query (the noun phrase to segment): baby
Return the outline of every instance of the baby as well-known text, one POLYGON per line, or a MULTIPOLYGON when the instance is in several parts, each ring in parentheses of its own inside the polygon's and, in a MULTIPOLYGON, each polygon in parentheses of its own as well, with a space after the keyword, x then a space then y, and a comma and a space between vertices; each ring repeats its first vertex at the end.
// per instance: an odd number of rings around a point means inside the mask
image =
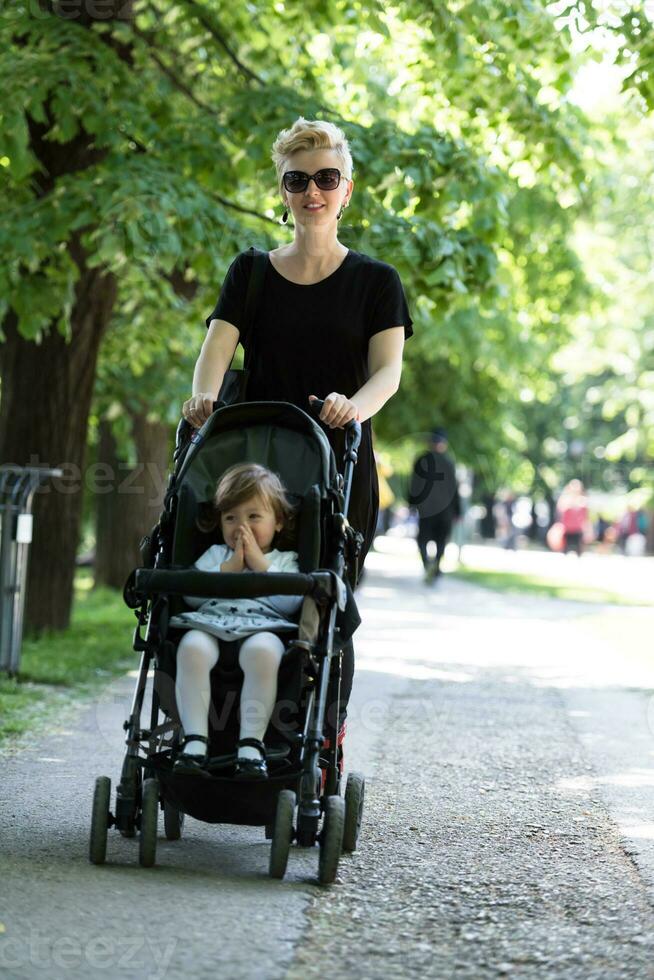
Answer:
MULTIPOLYGON (((263 739, 276 699, 278 670, 285 647, 278 633, 298 628, 291 618, 301 604, 303 598, 296 596, 273 596, 254 599, 202 599, 184 596, 187 604, 196 608, 172 618, 169 625, 187 630, 179 644, 177 654, 176 699, 185 736, 173 769, 177 773, 207 775, 208 717, 210 697, 210 672, 219 660, 219 640, 243 640, 239 653, 239 663, 244 675, 240 704, 240 734, 237 759, 236 778, 268 778, 263 739)), ((246 463, 230 467, 219 480, 213 502, 214 517, 205 528, 219 526, 225 544, 211 546, 194 564, 201 571, 232 572, 298 572, 297 552, 290 550, 280 550, 293 522, 294 514, 279 477, 261 465, 246 463)))

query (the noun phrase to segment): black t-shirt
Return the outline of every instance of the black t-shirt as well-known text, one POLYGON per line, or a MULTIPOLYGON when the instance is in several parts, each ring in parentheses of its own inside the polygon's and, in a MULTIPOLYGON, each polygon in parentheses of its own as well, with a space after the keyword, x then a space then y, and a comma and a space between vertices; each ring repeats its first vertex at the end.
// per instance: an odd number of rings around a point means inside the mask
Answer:
MULTIPOLYGON (((309 394, 323 399, 334 390, 351 398, 369 378, 367 360, 369 339, 375 334, 393 327, 404 326, 406 338, 412 335, 412 323, 399 275, 391 265, 350 250, 342 263, 331 275, 315 284, 305 285, 292 283, 279 273, 268 259, 264 282, 249 332, 243 329, 245 301, 253 260, 253 252, 240 253, 229 268, 216 306, 206 321, 208 327, 213 318, 227 321, 238 329, 250 375, 248 386, 248 400, 284 400, 309 412, 309 394)), ((378 505, 378 487, 372 447, 370 420, 362 424, 362 440, 352 488, 349 516, 350 523, 365 536, 364 552, 368 550, 374 535, 378 505)), ((344 447, 344 431, 325 428, 341 470, 344 447)))

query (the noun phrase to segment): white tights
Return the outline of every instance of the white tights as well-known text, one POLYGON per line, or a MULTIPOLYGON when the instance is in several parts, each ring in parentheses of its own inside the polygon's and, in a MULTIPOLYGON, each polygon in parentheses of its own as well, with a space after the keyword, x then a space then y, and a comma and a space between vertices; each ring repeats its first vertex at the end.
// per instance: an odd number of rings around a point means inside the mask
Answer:
MULTIPOLYGON (((278 670, 284 650, 283 643, 275 633, 262 632, 246 637, 239 651, 239 664, 244 674, 240 705, 241 720, 240 738, 254 738, 262 740, 269 722, 276 699, 278 670)), ((182 725, 185 733, 207 736, 210 699, 210 673, 219 660, 219 642, 215 637, 201 630, 193 629, 185 633, 179 644, 177 654, 176 699, 182 725)), ((186 744, 184 751, 190 754, 205 754, 205 743, 192 741, 186 744)), ((242 758, 260 758, 260 753, 253 747, 241 747, 238 754, 242 758)))

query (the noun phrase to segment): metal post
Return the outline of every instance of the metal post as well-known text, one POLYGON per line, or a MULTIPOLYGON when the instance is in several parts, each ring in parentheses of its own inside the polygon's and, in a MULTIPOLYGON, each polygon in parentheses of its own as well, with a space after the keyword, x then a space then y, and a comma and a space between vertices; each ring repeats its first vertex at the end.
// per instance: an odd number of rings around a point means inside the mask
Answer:
POLYGON ((20 467, 4 464, 0 469, 0 669, 14 675, 18 671, 22 641, 28 549, 32 539, 32 500, 37 487, 49 478, 63 475, 62 470, 42 467, 20 467))
POLYGON ((11 501, 11 488, 15 473, 4 471, 0 474, 0 669, 8 671, 10 667, 10 657, 12 630, 13 592, 11 585, 13 578, 13 509, 11 501))
MULTIPOLYGON (((28 472, 18 475, 12 490, 12 524, 11 529, 13 566, 11 570, 10 586, 8 591, 11 595, 11 621, 8 657, 9 662, 8 666, 9 674, 17 673, 22 637, 22 613, 23 607, 21 587, 22 571, 27 565, 22 559, 27 546, 19 541, 18 527, 21 520, 25 497, 29 494, 31 504, 30 481, 28 472)), ((21 537, 27 537, 23 531, 21 537)), ((24 515, 31 518, 31 514, 24 515)))

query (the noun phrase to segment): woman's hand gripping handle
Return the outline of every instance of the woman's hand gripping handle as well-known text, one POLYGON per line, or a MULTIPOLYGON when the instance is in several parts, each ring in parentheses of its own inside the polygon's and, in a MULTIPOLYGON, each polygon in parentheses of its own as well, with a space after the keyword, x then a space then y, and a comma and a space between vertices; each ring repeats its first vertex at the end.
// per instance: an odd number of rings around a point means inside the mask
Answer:
POLYGON ((200 429, 212 414, 217 404, 215 401, 215 395, 210 392, 202 392, 193 396, 188 400, 184 402, 182 413, 185 420, 195 429, 200 429))
POLYGON ((318 410, 320 420, 330 428, 345 428, 349 422, 359 421, 359 411, 357 405, 345 396, 336 392, 332 392, 322 400, 313 395, 309 396, 310 405, 314 411, 318 410))
MULTIPOLYGON (((351 461, 356 464, 357 454, 361 439, 361 425, 357 418, 352 418, 341 426, 345 431, 346 435, 346 444, 345 461, 351 461)), ((313 413, 318 415, 320 420, 323 421, 323 415, 327 402, 327 398, 324 401, 314 396, 310 396, 310 406, 313 413)))

